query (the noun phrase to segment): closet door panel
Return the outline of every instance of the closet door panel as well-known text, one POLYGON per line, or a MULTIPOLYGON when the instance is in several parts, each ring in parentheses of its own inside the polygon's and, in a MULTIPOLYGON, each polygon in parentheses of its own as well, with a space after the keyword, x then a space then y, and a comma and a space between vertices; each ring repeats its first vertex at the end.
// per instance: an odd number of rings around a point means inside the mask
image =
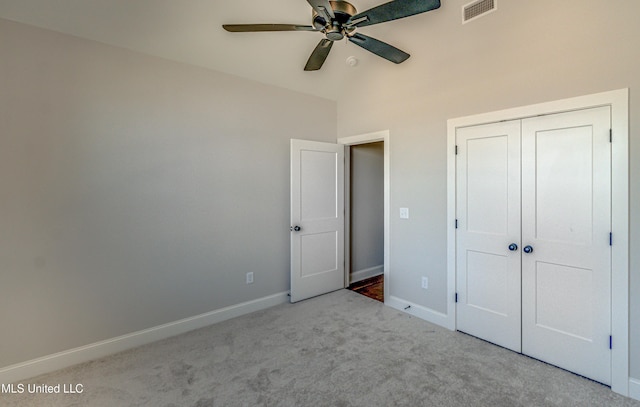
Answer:
POLYGON ((531 253, 522 253, 522 352, 609 385, 611 374, 609 340, 611 321, 611 277, 609 236, 611 224, 611 203, 610 146, 609 140, 610 116, 609 107, 604 107, 526 119, 522 123, 522 245, 531 247, 531 253))
POLYGON ((458 147, 457 166, 457 216, 458 222, 457 237, 457 328, 462 331, 519 352, 521 348, 521 337, 520 259, 519 250, 509 250, 511 243, 520 246, 520 121, 513 121, 458 129, 456 142, 458 147))

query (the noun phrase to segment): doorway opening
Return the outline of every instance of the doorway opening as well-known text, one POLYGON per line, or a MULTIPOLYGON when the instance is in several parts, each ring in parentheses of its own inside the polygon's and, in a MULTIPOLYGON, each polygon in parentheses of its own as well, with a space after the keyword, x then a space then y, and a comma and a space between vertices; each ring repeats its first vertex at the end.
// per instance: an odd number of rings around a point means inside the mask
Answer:
POLYGON ((345 268, 345 287, 382 302, 389 296, 389 179, 389 130, 338 139, 338 143, 345 145, 345 268))
POLYGON ((379 301, 384 301, 383 287, 384 275, 384 142, 379 141, 351 146, 347 147, 345 158, 348 162, 346 174, 347 181, 345 191, 349 204, 347 208, 348 214, 345 218, 348 223, 349 238, 346 242, 349 246, 349 256, 346 268, 349 275, 349 289, 379 301))

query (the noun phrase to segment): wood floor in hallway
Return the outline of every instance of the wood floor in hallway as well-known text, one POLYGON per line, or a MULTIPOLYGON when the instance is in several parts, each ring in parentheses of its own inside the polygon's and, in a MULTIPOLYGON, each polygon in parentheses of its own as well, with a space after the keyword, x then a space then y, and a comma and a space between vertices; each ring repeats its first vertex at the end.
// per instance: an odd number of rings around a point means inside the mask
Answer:
POLYGON ((356 292, 360 294, 384 303, 384 275, 379 275, 360 281, 351 284, 348 289, 356 292))

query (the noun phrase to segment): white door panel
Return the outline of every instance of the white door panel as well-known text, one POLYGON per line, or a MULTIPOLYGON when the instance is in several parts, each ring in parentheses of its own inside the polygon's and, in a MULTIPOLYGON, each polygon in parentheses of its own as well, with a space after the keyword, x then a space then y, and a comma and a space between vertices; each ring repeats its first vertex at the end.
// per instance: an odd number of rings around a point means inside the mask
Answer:
POLYGON ((509 142, 507 134, 503 135, 499 134, 488 137, 473 138, 467 136, 463 130, 461 136, 461 151, 465 151, 466 179, 466 231, 474 233, 481 233, 499 235, 504 235, 508 233, 508 192, 509 188, 508 169, 508 148, 509 142), (500 196, 504 199, 495 199, 500 196))
POLYGON ((340 145, 302 140, 291 140, 291 303, 339 289, 344 288, 344 146, 340 145))
POLYGON ((593 316, 589 305, 591 300, 590 294, 593 290, 593 271, 588 269, 566 266, 558 264, 542 262, 536 262, 535 277, 535 323, 539 327, 585 340, 590 340, 593 336, 593 316), (566 318, 566 314, 570 314, 572 318, 566 318), (558 312, 559 309, 565 309, 565 312, 558 312))
POLYGON ((460 330, 607 384, 611 383, 611 353, 609 347, 611 328, 611 250, 609 239, 611 227, 611 152, 609 139, 610 107, 603 107, 458 129, 455 136, 458 153, 456 161, 456 254, 457 326, 460 330), (509 242, 519 246, 517 251, 507 251, 509 242))
POLYGON ((458 294, 457 315, 457 329, 519 352, 521 345, 520 336, 521 301, 520 296, 520 258, 517 251, 509 251, 509 244, 520 245, 520 125, 518 121, 458 129, 455 142, 458 147, 457 170, 457 216, 458 220, 457 241, 457 290, 458 294))
POLYGON ((322 219, 336 219, 338 206, 337 196, 338 192, 336 188, 337 184, 337 153, 334 151, 328 151, 310 150, 300 149, 300 221, 314 221, 322 219))
POLYGON ((501 317, 508 317, 509 313, 508 306, 508 273, 509 273, 507 256, 503 256, 481 252, 468 250, 466 262, 467 266, 466 270, 467 274, 466 297, 465 303, 468 307, 472 307, 482 311, 493 313, 501 317))
POLYGON ((338 252, 337 247, 339 239, 336 231, 327 231, 329 232, 311 233, 308 232, 299 234, 300 238, 301 268, 300 273, 302 277, 306 277, 332 271, 338 268, 338 252))
POLYGON ((522 341, 524 353, 609 385, 611 378, 611 356, 609 346, 609 337, 611 330, 611 249, 608 236, 611 231, 610 117, 609 106, 522 120, 522 243, 533 248, 532 254, 522 253, 523 332, 522 341))
MULTIPOLYGON (((529 231, 542 240, 579 244, 590 244, 592 237, 592 196, 593 150, 591 128, 581 127, 535 131, 535 135, 525 133, 524 139, 525 147, 523 163, 531 171, 525 174, 526 187, 535 188, 525 198, 525 202, 530 202, 536 206, 528 206, 532 211, 530 225, 536 229, 529 231)), ((525 126, 539 126, 540 119, 532 122, 525 121, 525 126)))

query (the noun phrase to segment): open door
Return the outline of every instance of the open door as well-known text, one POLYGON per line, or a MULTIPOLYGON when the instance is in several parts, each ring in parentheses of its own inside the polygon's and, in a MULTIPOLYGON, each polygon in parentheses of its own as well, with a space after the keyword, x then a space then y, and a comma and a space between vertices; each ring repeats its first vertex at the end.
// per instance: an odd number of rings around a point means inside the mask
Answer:
POLYGON ((344 268, 344 145, 291 139, 291 290, 290 294, 291 302, 295 302, 337 290, 345 287, 344 268))

